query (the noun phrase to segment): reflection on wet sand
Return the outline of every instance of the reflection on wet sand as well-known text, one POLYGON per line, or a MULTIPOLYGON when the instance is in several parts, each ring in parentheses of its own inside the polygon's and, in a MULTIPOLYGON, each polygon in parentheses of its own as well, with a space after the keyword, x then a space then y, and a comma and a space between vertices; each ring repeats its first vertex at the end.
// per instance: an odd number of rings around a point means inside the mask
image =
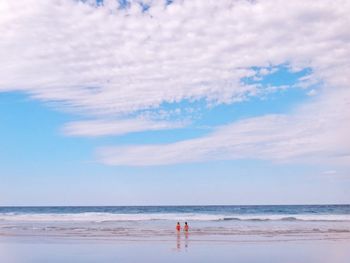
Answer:
POLYGON ((180 252, 180 251, 184 250, 182 248, 182 243, 184 246, 186 252, 188 247, 189 241, 189 233, 187 232, 183 233, 177 232, 176 241, 176 251, 180 252))
POLYGON ((185 234, 185 247, 187 250, 188 246, 188 239, 189 233, 187 232, 183 233, 185 234))

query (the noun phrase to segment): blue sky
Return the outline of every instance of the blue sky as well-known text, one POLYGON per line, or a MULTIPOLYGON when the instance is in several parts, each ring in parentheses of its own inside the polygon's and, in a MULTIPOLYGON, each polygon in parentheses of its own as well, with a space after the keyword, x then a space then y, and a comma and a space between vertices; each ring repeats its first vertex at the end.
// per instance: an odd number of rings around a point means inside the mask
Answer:
MULTIPOLYGON (((209 4, 198 4, 194 13, 191 6, 177 1, 165 5, 146 0, 143 4, 150 8, 139 10, 138 0, 120 8, 117 1, 106 1, 97 5, 66 0, 63 4, 36 2, 22 13, 16 10, 18 4, 8 2, 0 12, 8 11, 5 19, 0 19, 0 25, 5 41, 0 42, 0 57, 2 61, 0 87, 0 205, 109 205, 208 204, 291 204, 350 203, 349 150, 347 135, 350 122, 348 80, 344 75, 343 54, 322 55, 323 47, 317 45, 320 38, 332 50, 335 38, 341 42, 341 36, 312 35, 286 29, 282 35, 274 30, 279 18, 266 12, 261 13, 270 24, 254 18, 257 12, 271 8, 269 1, 254 4, 241 2, 233 7, 224 1, 219 7, 209 4), (276 35, 259 35, 260 27, 266 27, 266 32, 276 32, 276 35), (222 18, 206 24, 207 14, 222 18), (51 14, 53 23, 48 26, 46 14, 51 14), (290 39, 286 42, 276 43, 276 37, 290 39), (246 19, 245 12, 251 13, 253 21, 246 19), (59 36, 72 36, 68 41, 59 36)), ((290 5, 290 24, 304 23, 306 29, 322 26, 332 29, 332 25, 318 13, 322 25, 316 25, 295 14, 302 12, 314 12, 313 5, 301 11, 299 2, 290 5)), ((342 19, 346 14, 334 4, 330 13, 342 19)), ((284 11, 284 5, 275 4, 275 9, 284 11)))
MULTIPOLYGON (((122 136, 111 136, 100 138, 80 138, 64 136, 60 129, 66 122, 79 117, 57 111, 44 104, 31 99, 27 95, 16 93, 1 93, 0 120, 2 124, 0 147, 7 150, 1 153, 1 205, 118 205, 141 204, 145 205, 160 204, 246 204, 303 203, 331 203, 346 202, 349 181, 344 178, 332 178, 322 173, 332 170, 333 166, 321 165, 289 164, 275 164, 268 161, 248 160, 214 161, 204 163, 184 164, 144 167, 112 167, 101 164, 95 160, 94 149, 105 144, 121 144, 166 143, 205 135, 215 126, 240 119, 272 113, 286 113, 300 103, 310 99, 303 90, 289 90, 265 99, 250 100, 234 105, 224 105, 201 110, 201 116, 190 127, 167 131, 133 133, 122 136)), ((276 73, 276 79, 282 82, 286 75, 276 73)), ((287 76, 287 83, 291 76, 287 76)))

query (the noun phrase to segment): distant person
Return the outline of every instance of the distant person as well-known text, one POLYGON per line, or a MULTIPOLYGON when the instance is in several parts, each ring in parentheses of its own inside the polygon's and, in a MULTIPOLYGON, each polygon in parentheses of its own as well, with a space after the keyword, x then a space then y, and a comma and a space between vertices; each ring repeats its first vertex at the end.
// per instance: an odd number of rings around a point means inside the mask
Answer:
POLYGON ((184 229, 185 232, 188 232, 189 231, 189 227, 187 223, 188 222, 185 222, 184 229))
POLYGON ((181 227, 179 222, 177 222, 176 229, 178 232, 181 230, 181 227))

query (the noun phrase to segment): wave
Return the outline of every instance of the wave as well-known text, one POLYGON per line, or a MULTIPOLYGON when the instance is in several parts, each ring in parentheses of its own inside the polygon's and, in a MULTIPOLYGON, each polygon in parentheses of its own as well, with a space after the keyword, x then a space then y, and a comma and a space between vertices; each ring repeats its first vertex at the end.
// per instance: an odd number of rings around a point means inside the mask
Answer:
POLYGON ((133 214, 107 213, 85 212, 83 213, 0 213, 0 221, 22 221, 47 222, 45 221, 54 222, 70 221, 87 222, 99 222, 122 221, 148 221, 157 220, 180 221, 249 221, 253 222, 274 221, 350 221, 350 214, 337 215, 333 214, 310 214, 288 215, 273 214, 251 215, 233 215, 213 214, 191 213, 145 213, 133 214))
POLYGON ((246 216, 232 217, 224 217, 223 219, 219 219, 219 220, 230 221, 255 221, 259 222, 268 221, 350 221, 350 215, 309 215, 306 214, 302 215, 297 215, 293 216, 285 215, 261 215, 257 216, 253 215, 246 216))

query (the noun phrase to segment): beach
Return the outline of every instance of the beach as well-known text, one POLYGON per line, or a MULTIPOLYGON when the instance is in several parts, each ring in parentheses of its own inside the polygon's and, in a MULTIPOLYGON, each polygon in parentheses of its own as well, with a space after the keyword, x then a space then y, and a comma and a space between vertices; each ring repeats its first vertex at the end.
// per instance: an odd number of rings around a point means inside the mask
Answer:
POLYGON ((301 263, 326 263, 330 262, 341 263, 347 263, 350 256, 349 248, 350 244, 350 239, 304 240, 285 241, 269 239, 257 241, 209 240, 203 237, 194 239, 190 234, 187 239, 183 236, 179 238, 175 236, 168 239, 153 237, 147 240, 134 238, 109 240, 78 238, 48 238, 43 236, 27 238, 0 237, 0 256, 1 262, 18 263, 35 262, 39 263, 44 262, 125 262, 206 262, 254 262, 266 263, 270 262, 301 263))
POLYGON ((287 1, 275 0, 0 0, 0 263, 350 263, 350 0, 287 1))
POLYGON ((349 206, 209 206, 198 206, 194 207, 63 207, 29 208, 0 208, 0 261, 12 263, 39 262, 171 262, 314 262, 347 262, 350 257, 350 221, 349 206), (182 227, 185 220, 190 224, 190 232, 175 231, 176 222, 180 221, 182 227))

